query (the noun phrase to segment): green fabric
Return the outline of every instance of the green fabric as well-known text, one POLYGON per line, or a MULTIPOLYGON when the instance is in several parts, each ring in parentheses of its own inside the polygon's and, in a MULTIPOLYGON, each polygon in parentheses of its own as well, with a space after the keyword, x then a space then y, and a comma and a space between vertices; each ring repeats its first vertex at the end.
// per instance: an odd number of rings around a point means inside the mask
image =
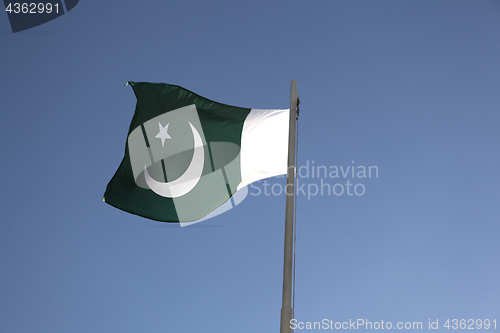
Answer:
POLYGON ((241 180, 239 165, 239 151, 244 122, 251 109, 226 105, 209 100, 178 86, 162 84, 128 82, 132 87, 137 98, 136 110, 129 129, 124 158, 115 174, 107 186, 103 199, 107 203, 124 211, 151 219, 166 222, 188 222, 197 220, 207 215, 228 200, 241 180), (193 155, 193 135, 189 126, 190 122, 202 136, 205 162, 203 168, 203 175, 193 190, 186 194, 175 198, 164 197, 153 192, 145 183, 143 174, 138 175, 141 160, 163 153, 161 161, 153 159, 153 164, 147 163, 149 173, 159 182, 170 182, 180 176, 188 167, 193 155), (148 156, 147 150, 138 154, 133 153, 132 160, 137 161, 133 171, 128 143, 142 142, 145 137, 143 148, 151 150, 148 156), (164 140, 165 147, 156 136, 158 132, 158 122, 164 128, 169 121, 168 132, 171 138, 164 140), (179 108, 195 110, 179 116, 179 108))

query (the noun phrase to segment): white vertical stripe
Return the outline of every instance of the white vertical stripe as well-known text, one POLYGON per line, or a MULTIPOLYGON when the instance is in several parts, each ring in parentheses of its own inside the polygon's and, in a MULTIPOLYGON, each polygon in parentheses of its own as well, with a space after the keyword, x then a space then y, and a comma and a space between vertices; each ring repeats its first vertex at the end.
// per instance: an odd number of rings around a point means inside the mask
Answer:
POLYGON ((241 171, 242 183, 236 188, 240 189, 255 181, 287 173, 288 136, 289 128, 289 109, 283 110, 258 110, 252 109, 244 123, 241 141, 241 171))

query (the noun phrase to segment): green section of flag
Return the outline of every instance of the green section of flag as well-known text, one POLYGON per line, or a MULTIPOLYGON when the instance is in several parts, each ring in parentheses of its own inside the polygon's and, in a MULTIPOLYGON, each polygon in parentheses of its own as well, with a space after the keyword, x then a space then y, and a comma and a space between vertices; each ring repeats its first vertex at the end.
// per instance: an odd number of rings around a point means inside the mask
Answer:
POLYGON ((163 84, 129 82, 137 98, 136 110, 129 129, 124 157, 117 171, 107 186, 103 199, 106 203, 128 212, 155 220, 167 222, 186 222, 198 220, 210 213, 229 199, 241 181, 240 162, 239 151, 244 122, 251 109, 236 107, 214 102, 178 86, 163 84), (147 167, 147 172, 160 187, 165 183, 174 181, 188 172, 195 163, 196 156, 203 156, 201 175, 197 181, 195 186, 185 194, 175 197, 165 197, 154 192, 146 182, 143 166, 147 167), (201 139, 202 148, 195 148, 197 134, 201 139))

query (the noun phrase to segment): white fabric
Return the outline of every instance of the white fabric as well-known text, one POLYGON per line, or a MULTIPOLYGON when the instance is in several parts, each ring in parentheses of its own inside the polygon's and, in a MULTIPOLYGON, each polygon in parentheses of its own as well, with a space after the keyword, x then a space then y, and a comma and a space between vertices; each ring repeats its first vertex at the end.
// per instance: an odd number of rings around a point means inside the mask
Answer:
POLYGON ((288 142, 289 124, 289 109, 283 110, 260 110, 252 109, 244 123, 241 141, 240 162, 241 160, 241 175, 242 181, 237 188, 238 190, 256 181, 267 178, 287 173, 288 142))

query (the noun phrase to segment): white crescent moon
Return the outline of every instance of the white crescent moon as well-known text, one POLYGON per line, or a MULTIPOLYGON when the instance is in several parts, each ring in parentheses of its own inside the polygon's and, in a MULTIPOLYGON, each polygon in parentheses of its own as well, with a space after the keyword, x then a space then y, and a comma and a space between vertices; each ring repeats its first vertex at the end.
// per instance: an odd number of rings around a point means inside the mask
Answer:
POLYGON ((175 180, 170 182, 159 182, 153 179, 149 174, 145 165, 144 170, 144 176, 147 184, 151 190, 162 197, 173 198, 179 197, 184 195, 191 191, 198 183, 202 175, 204 164, 204 152, 203 143, 199 133, 193 125, 189 122, 194 138, 194 152, 192 160, 188 168, 185 173, 175 180))

